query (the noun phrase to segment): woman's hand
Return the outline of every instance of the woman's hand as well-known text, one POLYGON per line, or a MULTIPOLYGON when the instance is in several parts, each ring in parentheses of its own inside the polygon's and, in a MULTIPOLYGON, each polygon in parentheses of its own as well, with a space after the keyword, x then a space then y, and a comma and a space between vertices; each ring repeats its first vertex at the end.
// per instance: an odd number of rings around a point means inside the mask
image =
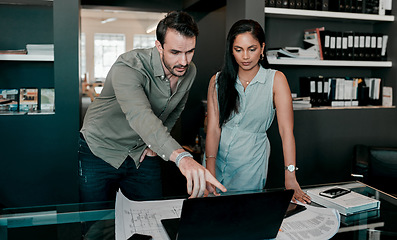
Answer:
POLYGON ((292 189, 295 191, 292 200, 295 204, 296 202, 297 201, 304 203, 311 203, 311 198, 305 193, 304 193, 300 187, 299 183, 295 180, 297 179, 293 179, 289 180, 286 180, 285 185, 286 189, 292 189))

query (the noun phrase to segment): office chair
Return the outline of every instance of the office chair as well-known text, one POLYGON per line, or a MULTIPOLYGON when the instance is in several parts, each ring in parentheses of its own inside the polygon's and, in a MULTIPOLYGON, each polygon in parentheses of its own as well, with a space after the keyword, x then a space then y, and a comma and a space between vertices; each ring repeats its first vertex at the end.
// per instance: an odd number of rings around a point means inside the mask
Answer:
POLYGON ((397 196, 397 148, 391 147, 378 147, 362 145, 354 145, 354 153, 352 171, 352 176, 356 178, 356 179, 387 193, 397 196))

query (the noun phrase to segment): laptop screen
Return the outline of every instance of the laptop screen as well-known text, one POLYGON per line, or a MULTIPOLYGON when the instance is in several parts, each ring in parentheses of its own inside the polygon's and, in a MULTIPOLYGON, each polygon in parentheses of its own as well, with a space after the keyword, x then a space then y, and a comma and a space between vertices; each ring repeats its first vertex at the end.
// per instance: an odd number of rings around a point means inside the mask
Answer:
MULTIPOLYGON (((208 240, 215 239, 264 239, 276 237, 293 194, 293 190, 283 190, 285 191, 261 192, 244 194, 220 196, 216 197, 198 198, 184 200, 182 210, 181 217, 179 221, 179 227, 174 225, 178 223, 175 219, 173 228, 170 223, 164 224, 166 220, 162 221, 164 226, 169 233, 171 228, 177 229, 177 240, 188 240, 204 239, 208 240)), ((174 237, 170 236, 171 240, 174 237)))

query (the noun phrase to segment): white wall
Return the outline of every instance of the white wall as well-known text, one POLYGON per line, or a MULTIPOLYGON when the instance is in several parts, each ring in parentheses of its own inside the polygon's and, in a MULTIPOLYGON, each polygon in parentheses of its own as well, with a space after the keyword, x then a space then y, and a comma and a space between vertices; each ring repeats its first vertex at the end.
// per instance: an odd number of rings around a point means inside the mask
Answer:
MULTIPOLYGON (((86 71, 88 72, 89 82, 95 82, 94 75, 94 33, 115 33, 124 34, 126 38, 126 51, 132 50, 133 46, 133 36, 136 34, 146 34, 146 29, 156 24, 164 17, 165 13, 151 13, 137 12, 117 11, 95 10, 81 9, 81 32, 85 34, 86 44, 86 71), (101 21, 111 17, 117 17, 116 21, 106 23, 102 25, 101 21)), ((155 35, 155 30, 149 34, 155 35)))

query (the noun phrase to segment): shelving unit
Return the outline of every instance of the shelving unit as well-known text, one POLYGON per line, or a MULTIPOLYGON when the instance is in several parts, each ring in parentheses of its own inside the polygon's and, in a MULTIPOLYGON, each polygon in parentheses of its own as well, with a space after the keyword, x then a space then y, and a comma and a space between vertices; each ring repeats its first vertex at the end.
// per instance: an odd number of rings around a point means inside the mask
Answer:
MULTIPOLYGON (((297 36, 298 31, 303 32, 304 29, 318 27, 326 25, 331 22, 333 27, 342 25, 346 28, 350 26, 354 32, 355 27, 368 28, 377 24, 390 24, 394 22, 395 17, 391 15, 381 15, 353 13, 322 11, 295 9, 264 7, 264 11, 267 27, 265 27, 266 34, 269 39, 270 44, 274 42, 280 44, 278 40, 285 40, 283 39, 274 39, 273 35, 276 35, 280 32, 272 31, 268 35, 269 27, 271 31, 272 26, 271 22, 275 21, 283 27, 277 26, 279 28, 293 36, 297 36), (304 25, 301 30, 297 30, 301 26, 300 24, 304 25), (311 22, 315 19, 316 23, 311 22), (289 26, 290 23, 293 27, 289 26)), ((376 72, 376 74, 382 73, 382 68, 385 71, 393 67, 392 61, 357 61, 335 60, 318 60, 304 59, 282 58, 284 59, 269 58, 269 63, 278 69, 287 71, 289 80, 296 82, 291 84, 296 89, 298 77, 296 72, 302 72, 302 68, 307 68, 308 72, 306 76, 312 75, 310 67, 316 67, 316 71, 320 73, 319 75, 332 75, 336 77, 344 74, 337 70, 342 69, 350 74, 348 75, 352 76, 351 72, 357 72, 357 76, 369 76, 376 72)), ((371 107, 361 107, 348 108, 333 107, 309 108, 312 109, 320 109, 324 110, 335 109, 374 109, 371 107)), ((372 32, 376 29, 364 30, 365 31, 372 32)), ((387 81, 387 79, 382 78, 382 81, 387 81)), ((388 44, 392 44, 391 40, 388 44)))
POLYGON ((268 60, 270 64, 279 65, 293 65, 314 66, 330 66, 351 67, 383 67, 385 68, 392 67, 392 62, 390 61, 354 61, 332 60, 315 60, 295 59, 268 59, 268 60))
POLYGON ((272 17, 279 17, 286 18, 284 17, 297 18, 325 18, 337 20, 349 20, 372 21, 382 21, 391 22, 395 20, 395 16, 385 15, 366 14, 358 13, 353 13, 337 12, 325 11, 305 10, 297 9, 281 8, 265 7, 264 11, 267 16, 272 17))
POLYGON ((78 202, 77 145, 79 126, 79 79, 78 62, 79 16, 80 4, 78 0, 60 1, 45 1, 34 0, 30 1, 19 1, 20 4, 0 4, 0 24, 2 31, 0 50, 25 48, 27 43, 44 44, 54 44, 54 55, 46 56, 11 54, 0 54, 0 89, 19 89, 24 87, 41 88, 55 88, 55 98, 56 114, 44 112, 0 115, 0 126, 2 126, 2 137, 0 141, 2 151, 0 161, 0 182, 5 183, 0 185, 0 201, 2 205, 9 207, 19 207, 78 202))

